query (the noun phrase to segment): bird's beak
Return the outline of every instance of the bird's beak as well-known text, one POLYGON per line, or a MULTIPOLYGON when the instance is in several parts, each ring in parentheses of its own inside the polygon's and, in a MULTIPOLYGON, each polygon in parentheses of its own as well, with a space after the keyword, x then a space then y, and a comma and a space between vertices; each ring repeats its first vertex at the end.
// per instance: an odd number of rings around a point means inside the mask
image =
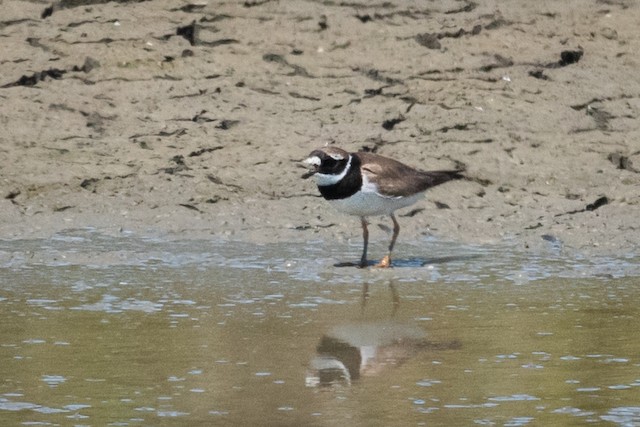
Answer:
POLYGON ((307 179, 314 175, 315 175, 316 171, 312 170, 305 173, 300 177, 303 179, 307 179))
POLYGON ((319 158, 315 156, 306 159, 302 162, 305 166, 310 168, 310 170, 305 173, 300 177, 303 179, 307 179, 312 176, 316 174, 318 171, 319 166, 320 162, 319 158))

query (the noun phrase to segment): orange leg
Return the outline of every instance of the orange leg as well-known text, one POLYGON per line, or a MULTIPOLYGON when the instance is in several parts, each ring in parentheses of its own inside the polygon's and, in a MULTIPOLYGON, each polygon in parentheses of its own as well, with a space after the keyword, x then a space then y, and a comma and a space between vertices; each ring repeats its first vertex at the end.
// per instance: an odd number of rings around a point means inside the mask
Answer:
POLYGON ((360 262, 359 267, 363 268, 367 266, 367 254, 369 234, 368 231, 367 222, 365 218, 361 216, 361 221, 363 232, 363 238, 364 242, 363 251, 360 262))
POLYGON ((387 255, 375 266, 381 268, 387 268, 391 267, 391 254, 393 250, 394 246, 400 230, 400 227, 393 213, 390 216, 392 220, 394 225, 392 238, 389 247, 389 251, 387 255))

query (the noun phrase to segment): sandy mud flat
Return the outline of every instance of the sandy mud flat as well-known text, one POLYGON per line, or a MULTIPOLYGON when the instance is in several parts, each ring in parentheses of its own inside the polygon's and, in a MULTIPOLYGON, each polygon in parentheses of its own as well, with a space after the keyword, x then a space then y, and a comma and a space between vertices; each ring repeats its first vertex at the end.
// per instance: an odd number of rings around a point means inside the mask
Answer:
MULTIPOLYGON (((464 165, 471 179, 435 188, 424 201, 400 212, 400 244, 430 236, 466 244, 514 244, 521 249, 559 247, 588 254, 636 255, 640 234, 640 59, 640 3, 630 0, 508 1, 271 1, 188 2, 184 1, 106 2, 91 0, 49 2, 0 0, 0 238, 48 237, 63 230, 90 227, 114 236, 126 232, 182 238, 216 236, 258 242, 361 239, 358 220, 337 214, 320 198, 312 181, 302 181, 299 161, 318 145, 335 144, 349 150, 370 150, 427 170, 464 165)), ((381 230, 374 228, 371 241, 388 240, 381 230)))

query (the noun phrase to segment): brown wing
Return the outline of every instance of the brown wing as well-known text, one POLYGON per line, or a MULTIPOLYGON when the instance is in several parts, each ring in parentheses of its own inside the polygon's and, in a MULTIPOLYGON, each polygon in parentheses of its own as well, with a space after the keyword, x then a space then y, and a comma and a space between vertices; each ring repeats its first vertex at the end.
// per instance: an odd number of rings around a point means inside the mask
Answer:
POLYGON ((370 153, 360 152, 356 154, 360 160, 363 173, 367 174, 370 180, 375 182, 380 193, 385 196, 392 197, 399 197, 408 196, 425 191, 430 188, 451 180, 459 179, 463 178, 462 171, 458 170, 431 171, 427 172, 417 170, 400 162, 393 159, 370 153))

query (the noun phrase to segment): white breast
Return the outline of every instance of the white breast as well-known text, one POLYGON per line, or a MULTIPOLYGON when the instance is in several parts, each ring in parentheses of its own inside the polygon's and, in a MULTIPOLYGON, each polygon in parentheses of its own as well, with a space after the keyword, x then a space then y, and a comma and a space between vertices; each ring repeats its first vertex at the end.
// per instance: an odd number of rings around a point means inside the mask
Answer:
POLYGON ((330 200, 329 202, 339 211, 350 215, 354 215, 363 217, 381 215, 389 215, 398 209, 409 206, 413 204, 422 198, 423 193, 419 193, 408 197, 389 197, 381 195, 378 191, 377 186, 373 183, 369 182, 365 174, 363 178, 362 190, 345 199, 330 200))

